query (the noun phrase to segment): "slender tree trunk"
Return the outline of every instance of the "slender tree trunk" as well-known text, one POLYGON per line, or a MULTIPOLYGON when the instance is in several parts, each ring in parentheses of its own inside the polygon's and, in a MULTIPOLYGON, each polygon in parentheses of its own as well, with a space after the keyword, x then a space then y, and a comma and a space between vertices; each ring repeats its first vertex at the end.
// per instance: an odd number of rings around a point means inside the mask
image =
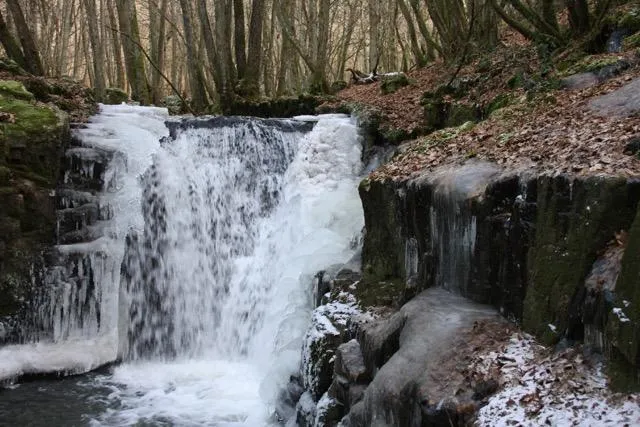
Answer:
POLYGON ((192 101, 192 109, 198 112, 202 112, 207 104, 207 100, 204 83, 204 78, 201 67, 196 56, 196 46, 193 33, 191 3, 187 0, 180 0, 180 4, 182 9, 183 25, 184 34, 186 42, 188 70, 189 70, 189 85, 191 89, 192 101))
POLYGON ((130 87, 132 99, 140 102, 141 104, 146 105, 151 103, 151 95, 149 86, 146 75, 144 58, 140 48, 141 45, 140 40, 137 14, 134 3, 128 0, 116 0, 116 4, 118 12, 120 28, 120 32, 125 60, 125 66, 130 87))
POLYGON ((7 5, 16 26, 16 30, 20 40, 25 60, 26 70, 35 75, 43 75, 44 71, 39 53, 31 31, 30 30, 25 19, 22 9, 18 0, 7 0, 7 5))
POLYGON ((398 0, 398 5, 407 25, 407 31, 409 36, 409 40, 411 47, 411 51, 415 60, 416 64, 420 67, 424 66, 427 62, 427 59, 422 51, 418 42, 414 24, 411 14, 404 0, 398 0))
POLYGON ((238 79, 240 80, 244 78, 247 67, 247 56, 246 51, 245 30, 244 4, 243 0, 233 0, 234 12, 234 31, 235 55, 238 79))
POLYGON ((10 59, 14 60, 19 66, 26 70, 28 67, 23 53, 19 46, 17 41, 14 37, 9 29, 2 13, 0 11, 0 42, 10 59))
POLYGON ((114 0, 107 0, 108 4, 107 5, 110 26, 112 30, 112 40, 113 56, 116 68, 116 86, 126 91, 125 68, 122 57, 122 46, 120 42, 121 38, 122 37, 118 31, 119 26, 114 11, 114 0))
MULTIPOLYGON (((165 35, 166 21, 166 17, 168 6, 168 0, 161 0, 158 8, 157 0, 149 0, 150 34, 150 44, 151 42, 150 56, 160 71, 164 69, 166 33, 165 35)), ((161 72, 156 70, 152 66, 151 73, 151 81, 152 99, 153 103, 157 105, 161 101, 162 95, 162 81, 161 72)))
POLYGON ((264 20, 265 4, 265 0, 253 0, 249 30, 247 64, 244 77, 241 81, 242 85, 241 91, 241 95, 250 98, 255 98, 259 96, 260 92, 260 87, 259 82, 262 63, 262 53, 264 48, 262 44, 263 26, 264 20))
POLYGON ((93 83, 97 100, 102 101, 104 96, 105 84, 104 72, 103 68, 105 64, 104 61, 103 44, 99 37, 98 18, 96 9, 95 0, 84 0, 85 11, 86 11, 89 34, 89 39, 93 56, 93 62, 92 60, 94 81, 93 83))

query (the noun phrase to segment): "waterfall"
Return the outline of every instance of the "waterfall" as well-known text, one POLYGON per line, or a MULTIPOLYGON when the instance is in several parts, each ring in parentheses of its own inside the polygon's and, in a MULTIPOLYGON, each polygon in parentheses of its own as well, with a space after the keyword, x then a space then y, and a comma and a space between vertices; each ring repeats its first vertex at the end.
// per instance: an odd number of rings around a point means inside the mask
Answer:
POLYGON ((74 164, 64 182, 77 183, 81 188, 61 192, 61 209, 75 209, 91 203, 91 216, 75 222, 61 223, 60 260, 48 274, 52 290, 39 308, 39 321, 48 332, 39 334, 32 344, 0 348, 0 377, 29 372, 65 371, 82 372, 119 358, 125 362, 95 381, 113 391, 108 397, 110 409, 94 418, 98 425, 129 425, 141 422, 187 425, 268 425, 277 394, 299 368, 302 338, 310 317, 312 275, 328 266, 347 262, 358 250, 351 244, 364 226, 357 186, 362 171, 360 138, 354 121, 346 116, 330 115, 282 120, 241 118, 169 119, 163 109, 124 106, 103 106, 100 114, 75 134, 81 144, 68 153, 74 164), (75 241, 80 234, 86 241, 75 241))

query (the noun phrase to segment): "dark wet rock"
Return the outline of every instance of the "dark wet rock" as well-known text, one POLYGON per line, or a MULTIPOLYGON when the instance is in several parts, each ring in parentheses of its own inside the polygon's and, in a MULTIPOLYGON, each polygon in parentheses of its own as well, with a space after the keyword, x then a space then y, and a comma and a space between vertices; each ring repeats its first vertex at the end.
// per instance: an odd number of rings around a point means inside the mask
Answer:
MULTIPOLYGON (((401 325, 397 349, 375 371, 375 375, 363 395, 363 400, 353 406, 343 421, 349 426, 368 426, 377 424, 388 426, 426 425, 449 425, 450 417, 459 413, 458 402, 453 400, 461 375, 442 362, 451 359, 450 355, 465 338, 460 331, 471 329, 475 321, 482 319, 498 319, 497 313, 488 307, 475 304, 441 289, 429 289, 408 302, 396 315, 387 320, 395 325, 401 325), (439 404, 451 400, 451 404, 439 404), (439 420, 447 420, 441 424, 439 420)), ((364 357, 371 359, 368 348, 363 346, 364 357)), ((396 330, 395 326, 387 329, 396 330)))
POLYGON ((619 230, 628 229, 633 219, 639 196, 638 185, 621 178, 588 177, 581 179, 572 179, 564 176, 539 178, 534 241, 529 256, 529 282, 524 305, 523 324, 526 329, 534 333, 547 343, 554 343, 568 330, 576 329, 570 321, 576 308, 583 304, 573 299, 581 297, 578 293, 600 252, 619 230))
POLYGON ((478 383, 474 388, 474 393, 472 399, 476 401, 481 401, 495 393, 499 387, 499 383, 494 379, 487 379, 489 380, 484 380, 478 383))
POLYGON ((336 374, 346 377, 349 382, 358 382, 367 381, 366 375, 367 373, 360 345, 357 340, 353 339, 339 346, 336 353, 335 370, 336 374))
POLYGON ((640 78, 638 78, 619 89, 613 92, 590 101, 589 106, 595 113, 602 115, 614 115, 626 117, 640 112, 640 78))
POLYGON ((292 376, 287 384, 286 388, 281 391, 276 403, 275 413, 278 420, 283 421, 290 419, 296 415, 296 405, 304 392, 304 389, 302 385, 301 380, 298 376, 292 376))
MULTIPOLYGON (((586 341, 612 356, 618 344, 610 322, 613 308, 622 308, 617 291, 602 285, 602 279, 589 279, 590 272, 599 268, 596 262, 606 251, 615 234, 630 229, 640 198, 640 184, 633 180, 611 177, 580 177, 535 175, 523 173, 500 173, 474 178, 477 189, 456 200, 451 189, 439 195, 437 176, 443 171, 431 171, 422 178, 400 183, 365 180, 359 188, 365 214, 366 230, 363 254, 363 287, 357 292, 365 296, 378 294, 386 282, 398 283, 392 290, 397 301, 407 300, 407 295, 437 285, 445 286, 475 301, 493 305, 505 316, 523 323, 526 330, 533 333, 550 345, 566 337, 573 341, 586 341), (594 280, 601 285, 593 287, 594 280), (451 242, 464 242, 452 246, 451 242)), ((372 369, 371 356, 366 337, 359 337, 368 369, 372 369)), ((634 367, 638 364, 632 351, 619 357, 634 367)), ((451 175, 454 181, 464 174, 459 166, 451 175)), ((627 290, 627 303, 633 300, 627 290)), ((622 321, 622 330, 628 326, 622 321)), ((637 337, 630 340, 636 345, 637 337)))
POLYGON ((620 390, 638 390, 640 386, 640 288, 640 227, 640 210, 639 210, 629 231, 628 239, 622 260, 621 268, 615 286, 615 292, 609 296, 606 316, 607 320, 605 336, 605 342, 611 345, 608 355, 612 361, 610 371, 613 386, 620 390))

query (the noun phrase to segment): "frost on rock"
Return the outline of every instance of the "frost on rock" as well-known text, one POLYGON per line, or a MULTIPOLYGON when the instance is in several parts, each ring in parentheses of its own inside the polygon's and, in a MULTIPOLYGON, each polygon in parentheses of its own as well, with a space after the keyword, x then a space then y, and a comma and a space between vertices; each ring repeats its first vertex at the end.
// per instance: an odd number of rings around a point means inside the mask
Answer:
POLYGON ((297 415, 296 421, 298 426, 314 426, 315 422, 316 414, 316 404, 313 399, 309 392, 302 393, 302 395, 297 405, 296 411, 297 415))
POLYGON ((339 413, 341 404, 334 398, 330 397, 326 392, 321 398, 317 405, 315 410, 316 414, 314 426, 319 427, 325 426, 330 424, 332 419, 341 418, 335 414, 339 413))
POLYGON ((589 363, 578 350, 572 349, 551 355, 528 335, 514 334, 504 350, 479 357, 476 363, 476 368, 488 375, 500 377, 501 390, 488 400, 488 404, 479 411, 478 425, 496 427, 517 425, 532 427, 542 425, 567 426, 605 426, 640 425, 640 395, 619 396, 608 391, 606 381, 601 365, 589 363))
POLYGON ((303 347, 303 387, 310 392, 313 399, 317 401, 328 388, 332 379, 335 350, 342 343, 347 332, 349 320, 360 313, 355 297, 349 293, 341 292, 332 302, 322 305, 315 309, 312 315, 311 325, 305 336, 303 347))

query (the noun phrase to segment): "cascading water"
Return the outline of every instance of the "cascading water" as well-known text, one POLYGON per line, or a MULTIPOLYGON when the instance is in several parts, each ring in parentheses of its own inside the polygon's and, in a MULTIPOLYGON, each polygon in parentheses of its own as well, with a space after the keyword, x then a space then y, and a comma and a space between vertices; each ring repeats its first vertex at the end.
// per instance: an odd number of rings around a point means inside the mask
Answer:
MULTIPOLYGON (((142 422, 157 425, 266 425, 273 421, 273 408, 277 394, 299 367, 302 336, 308 324, 311 307, 311 279, 320 268, 348 261, 358 249, 351 244, 364 225, 357 187, 361 166, 361 148, 356 125, 345 116, 323 116, 276 121, 268 120, 219 118, 171 123, 171 135, 159 143, 159 137, 167 135, 160 110, 120 106, 106 108, 81 136, 122 153, 126 159, 126 171, 111 171, 120 176, 117 188, 104 196, 115 211, 105 236, 116 245, 107 245, 108 258, 123 259, 120 279, 101 289, 103 305, 98 336, 107 336, 110 357, 117 351, 125 361, 108 375, 95 376, 82 387, 112 390, 99 399, 106 411, 88 415, 96 425, 130 425, 142 422), (134 126, 134 122, 149 120, 146 131, 134 126)), ((54 345, 65 349, 67 340, 54 345)))

